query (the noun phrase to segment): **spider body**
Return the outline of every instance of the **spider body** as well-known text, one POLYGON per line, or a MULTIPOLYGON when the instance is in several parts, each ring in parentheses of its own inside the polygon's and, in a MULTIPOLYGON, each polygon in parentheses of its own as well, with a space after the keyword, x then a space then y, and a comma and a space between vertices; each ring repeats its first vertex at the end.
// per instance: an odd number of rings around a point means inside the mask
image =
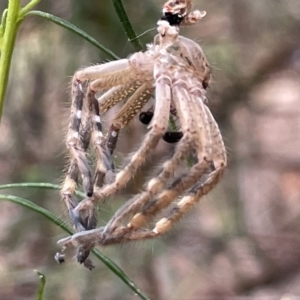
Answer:
POLYGON ((70 216, 78 233, 58 242, 63 246, 78 246, 78 261, 90 268, 91 264, 87 259, 91 248, 98 244, 104 245, 154 237, 164 233, 197 201, 216 185, 226 165, 226 152, 218 127, 205 103, 205 93, 210 80, 210 70, 204 54, 200 46, 192 40, 179 35, 179 24, 192 25, 206 14, 198 11, 191 11, 191 0, 171 0, 166 3, 163 10, 164 16, 158 23, 158 34, 154 39, 154 43, 149 45, 147 51, 135 53, 129 58, 89 67, 75 72, 72 83, 72 99, 71 120, 67 137, 67 146, 71 155, 71 161, 68 173, 61 192, 69 211, 70 216), (174 156, 163 164, 162 169, 157 176, 148 182, 144 190, 125 203, 115 214, 105 227, 96 228, 95 206, 124 187, 155 148, 161 138, 169 142, 178 142, 174 156), (119 132, 135 115, 139 114, 152 95, 156 96, 154 111, 145 114, 141 121, 149 125, 149 131, 140 147, 123 170, 114 176, 114 169, 111 155, 117 142, 119 132), (128 100, 114 118, 106 136, 103 135, 100 115, 124 99, 128 100), (174 176, 177 167, 189 154, 192 149, 196 155, 196 162, 189 172, 178 176, 174 176), (91 143, 98 158, 94 178, 85 155, 91 143), (78 203, 74 195, 74 191, 80 176, 87 198, 78 203), (180 123, 180 132, 167 133, 170 114, 176 116, 180 123), (147 228, 147 224, 161 211, 167 209, 165 216, 155 223, 154 228, 147 228), (100 98, 96 99, 96 92, 107 90, 100 98), (86 92, 84 88, 84 82, 88 82, 86 92), (181 196, 175 204, 172 203, 181 196))

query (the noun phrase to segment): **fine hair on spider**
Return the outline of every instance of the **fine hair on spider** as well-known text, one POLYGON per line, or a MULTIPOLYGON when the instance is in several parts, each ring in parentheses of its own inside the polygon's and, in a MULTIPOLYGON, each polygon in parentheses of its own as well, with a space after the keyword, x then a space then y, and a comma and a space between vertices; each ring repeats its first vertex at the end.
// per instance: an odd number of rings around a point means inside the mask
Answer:
POLYGON ((63 249, 55 257, 60 262, 64 261, 64 251, 66 247, 77 247, 77 260, 91 270, 93 266, 88 257, 91 249, 97 245, 105 245, 152 238, 162 235, 204 195, 208 193, 218 182, 227 164, 226 152, 219 128, 206 104, 206 91, 211 77, 209 65, 200 46, 192 40, 179 35, 179 26, 184 25, 193 25, 205 16, 206 12, 192 9, 192 0, 168 0, 163 7, 163 15, 156 25, 158 33, 145 52, 136 52, 128 58, 88 67, 77 71, 72 78, 72 96, 71 111, 66 143, 70 156, 70 164, 61 192, 62 198, 67 208, 76 233, 57 242, 63 249), (164 162, 158 175, 148 181, 143 191, 123 204, 104 227, 96 228, 96 205, 123 188, 136 173, 155 149, 161 138, 170 143, 177 143, 173 156, 164 162), (148 125, 149 130, 140 146, 123 169, 115 174, 113 159, 112 155, 117 143, 119 132, 138 114, 141 122, 148 125), (125 103, 113 118, 106 135, 102 131, 101 115, 124 99, 125 103), (176 170, 192 151, 197 159, 189 171, 178 175, 176 170), (180 125, 180 131, 168 132, 168 122, 171 117, 176 118, 180 125), (79 203, 75 196, 75 189, 80 182, 87 197, 79 203), (97 158, 93 173, 86 155, 90 148, 97 158), (146 112, 141 111, 151 97, 154 97, 154 106, 146 112), (148 225, 162 211, 164 215, 155 221, 154 228, 148 225), (102 92, 100 98, 95 97, 98 92, 102 92))

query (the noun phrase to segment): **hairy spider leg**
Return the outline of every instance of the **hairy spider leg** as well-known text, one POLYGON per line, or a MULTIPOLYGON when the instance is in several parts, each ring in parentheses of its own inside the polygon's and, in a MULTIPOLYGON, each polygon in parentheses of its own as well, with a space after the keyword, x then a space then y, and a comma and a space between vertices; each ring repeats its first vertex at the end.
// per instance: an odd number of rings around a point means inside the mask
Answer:
MULTIPOLYGON (((161 172, 153 179, 147 184, 145 191, 137 195, 133 198, 125 203, 114 215, 108 223, 105 228, 105 232, 114 232, 117 228, 122 226, 122 222, 126 217, 136 213, 154 197, 165 188, 165 186, 170 177, 173 175, 181 161, 183 156, 188 152, 190 146, 189 144, 190 140, 186 134, 180 141, 178 145, 177 144, 177 149, 172 158, 163 164, 161 172)), ((120 230, 128 231, 132 227, 131 223, 129 226, 120 230)))
MULTIPOLYGON (((197 152, 198 162, 191 168, 190 172, 178 178, 172 183, 168 189, 163 192, 155 199, 149 202, 143 207, 142 212, 135 215, 129 223, 128 226, 136 229, 141 227, 146 223, 159 211, 166 207, 183 192, 195 184, 202 176, 210 166, 212 157, 212 142, 208 119, 206 115, 202 100, 198 101, 196 96, 194 95, 195 91, 189 91, 185 86, 183 82, 177 81, 173 87, 172 92, 174 100, 180 120, 185 126, 182 127, 183 137, 187 136, 189 148, 194 148, 197 152), (190 116, 197 116, 197 119, 190 116)), ((203 89, 196 91, 198 98, 203 99, 205 91, 203 89)))
POLYGON ((149 100, 152 97, 154 90, 151 84, 146 83, 139 86, 133 93, 129 98, 121 109, 117 114, 112 121, 112 123, 107 135, 107 147, 112 154, 115 148, 120 130, 124 127, 140 112, 142 108, 149 100))
MULTIPOLYGON (((71 116, 69 128, 67 135, 67 139, 66 143, 69 150, 72 162, 77 165, 77 167, 82 178, 83 186, 87 196, 91 196, 93 193, 93 182, 90 167, 89 167, 85 153, 89 145, 92 128, 91 120, 88 117, 94 109, 95 105, 89 104, 88 103, 87 116, 83 117, 83 106, 85 94, 84 93, 82 83, 86 81, 91 81, 88 89, 89 89, 88 93, 91 100, 89 102, 93 102, 95 93, 104 89, 109 88, 117 83, 118 81, 119 85, 134 81, 134 73, 127 59, 122 59, 124 60, 115 61, 102 65, 92 66, 82 70, 77 71, 74 76, 72 82, 72 93, 71 116), (93 80, 93 79, 101 77, 100 80, 93 80)), ((63 197, 68 197, 74 193, 77 184, 76 179, 76 169, 71 166, 70 171, 73 171, 67 177, 63 186, 62 191, 63 197)), ((99 128, 101 125, 99 115, 95 114, 94 125, 99 128)), ((66 207, 70 207, 69 203, 66 207)))
MULTIPOLYGON (((72 162, 77 165, 79 172, 81 175, 85 191, 88 197, 93 194, 93 186, 91 178, 91 173, 85 154, 89 144, 91 131, 91 121, 86 117, 83 123, 82 118, 84 94, 82 83, 102 76, 101 81, 101 88, 108 88, 115 84, 115 80, 122 84, 129 80, 133 80, 133 76, 131 70, 130 65, 126 59, 125 59, 114 62, 110 62, 104 65, 88 67, 87 69, 77 71, 74 76, 72 82, 72 93, 71 116, 66 143, 70 153, 72 162)), ((73 172, 72 176, 67 176, 64 184, 62 190, 63 195, 72 195, 76 187, 75 174, 76 172, 74 168, 70 168, 73 172)), ((100 83, 96 80, 97 89, 99 89, 100 83)))
MULTIPOLYGON (((163 208, 167 207, 174 199, 187 189, 194 185, 209 167, 211 162, 210 158, 212 149, 210 131, 208 118, 206 117, 205 110, 203 103, 199 102, 196 97, 190 97, 188 91, 183 88, 179 88, 177 83, 172 90, 173 97, 178 110, 184 134, 183 139, 187 138, 188 143, 181 144, 184 148, 186 144, 190 147, 195 147, 198 151, 198 162, 191 170, 188 174, 174 181, 170 188, 163 192, 153 201, 148 204, 147 199, 142 197, 146 193, 142 193, 140 198, 134 197, 135 201, 131 202, 131 207, 126 204, 116 213, 117 217, 104 228, 96 229, 91 231, 87 231, 81 234, 76 234, 72 237, 59 241, 64 246, 72 244, 75 246, 82 245, 86 248, 86 245, 90 245, 92 241, 104 245, 126 241, 145 238, 150 238, 160 234, 161 228, 159 221, 153 230, 144 230, 140 231, 136 229, 141 227, 159 211, 163 208), (133 210, 136 211, 144 204, 142 212, 135 215, 127 227, 117 227, 121 219, 133 210), (199 116, 201 123, 189 116, 196 109, 199 116), (200 137, 194 145, 194 135, 200 137), (199 115, 200 111, 203 115, 199 115)), ((153 189, 158 188, 160 184, 159 179, 153 179, 148 183, 148 187, 152 185, 153 189)), ((162 228, 167 230, 167 225, 162 228)), ((177 150, 177 154, 181 152, 181 150, 177 150)), ((169 167, 172 167, 170 162, 169 167)))
MULTIPOLYGON (((183 158, 193 146, 191 142, 192 140, 191 131, 190 133, 191 128, 195 128, 195 121, 191 118, 181 118, 181 128, 185 133, 177 146, 176 150, 173 156, 168 161, 163 164, 161 172, 147 184, 145 191, 140 194, 136 195, 133 199, 124 204, 116 213, 108 224, 107 223, 106 229, 109 233, 112 232, 121 225, 122 220, 124 220, 128 215, 137 213, 142 207, 148 203, 155 196, 164 189, 166 184, 168 180, 175 172, 181 162, 183 158)), ((139 227, 138 222, 135 224, 135 220, 140 217, 136 216, 131 222, 128 226, 127 230, 130 228, 135 228, 139 227)), ((172 102, 179 108, 178 98, 173 95, 172 102)))
MULTIPOLYGON (((160 233, 156 227, 161 227, 167 229, 169 228, 166 224, 162 225, 158 222, 154 230, 147 236, 147 231, 145 236, 141 235, 139 231, 133 231, 126 233, 121 237, 115 234, 110 236, 104 230, 106 229, 101 228, 75 234, 74 236, 60 241, 60 243, 64 245, 70 244, 76 244, 85 249, 85 251, 91 248, 96 242, 104 245, 128 240, 153 237, 153 233, 157 235, 160 233), (94 240, 98 237, 98 241, 94 240)), ((211 168, 211 164, 204 155, 202 165, 199 155, 207 153, 204 151, 202 151, 201 139, 197 140, 194 135, 194 137, 191 142, 195 142, 195 150, 198 150, 198 163, 192 168, 192 172, 185 176, 174 181, 171 187, 178 188, 183 193, 186 189, 189 192, 194 192, 199 186, 199 185, 203 180, 202 176, 200 180, 198 178, 198 184, 196 184, 197 180, 195 182, 194 178, 197 178, 196 174, 200 175, 199 174, 196 167, 202 166, 202 170, 206 162, 208 167, 203 169, 201 175, 207 175, 204 173, 211 168), (185 185, 181 183, 185 181, 185 185), (194 175, 191 173, 195 173, 194 175)), ((164 13, 177 14, 179 22, 178 24, 170 24, 173 25, 179 25, 181 21, 179 19, 183 17, 183 22, 186 26, 192 24, 201 18, 206 14, 198 11, 190 12, 191 8, 191 0, 182 0, 178 1, 172 0, 167 2, 167 4, 170 4, 171 10, 167 12, 164 6, 164 13), (182 3, 186 8, 177 13, 176 6, 182 3)), ((154 206, 159 206, 158 210, 168 206, 172 201, 172 199, 170 201, 170 195, 167 195, 167 201, 162 199, 163 191, 156 200, 152 201, 150 205, 145 205, 146 209, 150 208, 154 206)), ((165 41, 167 43, 173 40, 174 35, 171 33, 162 41, 162 46, 164 46, 163 43, 165 41)), ((165 29, 167 30, 165 26, 159 26, 158 30, 161 35, 161 37, 165 37, 165 29), (164 31, 160 31, 161 28, 164 31)), ((212 150, 209 146, 209 143, 203 145, 208 154, 208 152, 212 150)), ((171 16, 173 21, 177 21, 172 16, 168 15, 165 19, 169 22, 169 19, 171 16)), ((185 117, 189 117, 194 115, 190 111, 188 114, 187 111, 185 117)), ((104 80, 102 79, 98 80, 101 87, 105 86, 102 81, 104 80)), ((171 193, 171 197, 174 200, 177 196, 171 193)), ((158 39, 156 37, 154 44, 161 45, 157 43, 158 39)), ((117 191, 119 187, 117 186, 113 191, 117 191)), ((188 57, 186 57, 188 64, 190 64, 188 57)), ((128 169, 128 174, 130 174, 131 169, 128 169)), ((121 171, 118 175, 121 173, 126 179, 126 175, 123 175, 121 171)), ((117 85, 113 83, 111 87, 115 86, 117 85)), ((120 81, 116 81, 116 83, 120 84, 120 81)), ((76 210, 82 203, 75 208, 76 210)), ((133 174, 137 169, 133 168, 134 170, 133 174)), ((94 198, 96 193, 91 197, 94 198)), ((88 202, 88 200, 85 200, 84 202, 88 202)), ((138 150, 137 154, 140 152, 138 150)))
MULTIPOLYGON (((217 150, 212 145, 212 141, 210 119, 206 114, 206 110, 202 101, 198 101, 194 95, 190 96, 193 103, 192 105, 188 105, 189 101, 186 101, 189 96, 185 90, 179 89, 175 85, 173 95, 182 95, 178 98, 181 105, 180 117, 186 118, 191 116, 188 106, 193 110, 197 109, 202 112, 202 124, 197 122, 199 131, 192 132, 189 126, 190 133, 199 135, 198 141, 194 146, 198 152, 198 162, 193 167, 190 172, 175 180, 168 189, 161 193, 157 198, 150 202, 146 203, 141 213, 136 214, 128 225, 131 230, 122 230, 124 233, 118 237, 119 242, 123 242, 131 240, 137 240, 155 237, 164 233, 202 196, 210 191, 217 183, 224 168, 225 162, 221 159, 219 167, 216 160, 216 170, 209 174, 203 183, 203 175, 205 176, 211 164, 211 159, 215 159, 215 155, 219 158, 224 156, 224 149, 213 154, 213 150, 217 150), (183 192, 191 187, 191 189, 188 195, 183 197, 167 214, 167 216, 156 222, 154 229, 150 230, 148 229, 138 230, 144 225, 155 215, 160 211, 168 206, 183 192)), ((192 137, 190 143, 196 140, 192 137)), ((101 234, 104 235, 106 232, 102 230, 101 234)), ((113 235, 112 240, 115 241, 115 236, 113 235)), ((221 139, 222 146, 224 144, 221 139)), ((183 130, 185 136, 186 132, 183 130)), ((108 240, 109 236, 105 238, 108 240)))
MULTIPOLYGON (((171 98, 171 86, 170 77, 161 73, 161 69, 154 67, 154 75, 156 79, 156 99, 159 99, 156 105, 150 131, 148 132, 144 141, 140 148, 133 156, 128 164, 124 169, 117 174, 115 182, 112 184, 105 186, 101 189, 95 191, 93 196, 84 200, 78 204, 74 211, 78 211, 78 214, 84 213, 84 211, 88 211, 90 207, 93 207, 99 200, 107 197, 125 185, 136 171, 143 163, 145 159, 156 146, 166 130, 168 124, 171 98)), ((60 243, 68 244, 67 239, 65 239, 60 243)), ((72 243, 72 237, 70 237, 69 242, 72 243)), ((88 245, 85 250, 90 251, 88 245)), ((90 243, 92 247, 95 244, 90 243)), ((98 230, 94 229, 93 232, 98 230)))
POLYGON ((171 98, 170 89, 168 89, 169 85, 161 84, 166 80, 168 81, 169 79, 159 74, 156 81, 157 84, 156 89, 156 97, 163 100, 157 102, 155 109, 153 120, 151 124, 151 129, 147 134, 145 140, 138 151, 133 155, 129 163, 125 167, 124 169, 117 174, 115 182, 112 184, 105 186, 101 189, 95 191, 93 197, 88 198, 81 202, 75 209, 79 211, 83 210, 103 199, 107 197, 121 188, 127 183, 136 172, 137 169, 144 163, 145 159, 153 150, 155 148, 166 129, 168 124, 170 104, 171 98))
MULTIPOLYGON (((91 171, 87 162, 86 153, 89 144, 90 134, 90 123, 87 119, 82 122, 82 114, 84 94, 82 87, 74 78, 72 84, 72 93, 71 116, 67 135, 66 144, 70 154, 70 164, 69 169, 61 190, 62 197, 68 209, 71 218, 77 230, 83 229, 74 218, 71 212, 78 202, 74 195, 75 190, 78 180, 79 174, 80 174, 84 182, 90 182, 91 175, 91 171)), ((92 185, 85 185, 85 190, 88 195, 92 195, 93 189, 92 185)))
POLYGON ((81 231, 87 229, 95 227, 95 221, 94 210, 91 208, 87 214, 79 219, 77 214, 74 214, 73 210, 76 206, 78 202, 74 195, 75 190, 78 182, 79 174, 81 177, 84 189, 87 196, 93 195, 93 182, 91 172, 86 155, 86 152, 89 146, 92 131, 97 131, 97 137, 101 136, 101 125, 99 111, 96 107, 94 100, 94 92, 90 85, 88 89, 86 114, 83 112, 85 95, 83 89, 83 84, 85 81, 92 81, 91 84, 94 84, 98 90, 109 88, 113 85, 116 85, 116 81, 122 84, 130 81, 134 81, 134 77, 129 61, 125 59, 99 66, 93 66, 76 72, 72 81, 72 92, 71 115, 66 142, 70 155, 70 166, 65 180, 61 190, 62 198, 66 204, 71 219, 77 231, 81 231), (100 76, 102 80, 92 80, 100 76), (94 113, 93 124, 90 117, 94 113))
MULTIPOLYGON (((110 128, 107 139, 103 141, 102 137, 103 137, 100 127, 97 133, 97 137, 94 141, 95 146, 98 147, 98 154, 104 149, 109 152, 110 156, 113 153, 117 140, 119 130, 125 126, 141 109, 143 106, 150 98, 153 93, 152 87, 150 88, 147 84, 143 84, 138 88, 135 91, 131 84, 131 90, 134 90, 133 94, 129 98, 126 103, 121 110, 114 119, 110 128)), ((99 155, 99 159, 97 165, 98 178, 95 184, 97 187, 101 187, 99 181, 103 183, 104 178, 107 174, 112 168, 108 168, 103 164, 108 163, 113 160, 107 160, 105 155, 99 155)), ((93 245, 92 243, 87 246, 82 246, 78 248, 77 257, 78 261, 84 262, 88 256, 93 245)), ((94 99, 95 106, 95 110, 97 113, 95 117, 97 120, 99 113, 99 108, 98 103, 95 97, 91 97, 94 99)), ((95 209, 91 208, 89 211, 85 211, 87 215, 91 214, 94 216, 95 209)), ((124 93, 122 98, 126 98, 128 93, 124 93)), ((91 229, 96 228, 95 227, 85 229, 91 229)))
MULTIPOLYGON (((95 188, 101 187, 108 172, 113 172, 113 168, 111 154, 115 148, 110 148, 107 146, 111 145, 111 140, 108 135, 108 141, 102 134, 98 102, 95 97, 95 93, 92 89, 92 83, 88 90, 88 99, 92 106, 91 111, 93 111, 94 129, 92 135, 92 140, 98 156, 97 165, 95 173, 95 188)), ((135 90, 121 110, 113 120, 112 125, 119 130, 123 127, 140 111, 142 107, 150 98, 153 92, 147 84, 142 84, 139 88, 135 90)), ((80 216, 75 209, 72 214, 80 221, 82 219, 82 223, 86 229, 93 229, 95 226, 94 207, 91 206, 88 210, 85 210, 80 216), (86 221, 91 219, 91 223, 86 221)), ((130 93, 124 93, 123 98, 130 93)), ((113 177, 112 173, 109 177, 113 177)))
POLYGON ((160 235, 164 233, 183 215, 204 195, 205 195, 213 189, 219 181, 221 176, 222 175, 227 164, 226 151, 222 138, 220 131, 211 113, 208 108, 204 106, 206 114, 208 118, 210 129, 212 141, 212 157, 214 169, 211 173, 205 175, 205 178, 201 178, 190 190, 187 195, 182 198, 176 205, 169 210, 166 216, 156 223, 155 228, 152 230, 157 234, 155 235, 160 235))
MULTIPOLYGON (((137 81, 133 81, 125 84, 113 87, 103 94, 98 98, 100 113, 102 114, 120 102, 129 98, 139 87, 141 83, 137 81)), ((106 143, 107 148, 111 155, 113 154, 117 142, 120 129, 111 125, 109 130, 107 134, 106 143)), ((111 183, 112 179, 107 182, 111 183)), ((98 186, 103 186, 99 184, 98 186)))

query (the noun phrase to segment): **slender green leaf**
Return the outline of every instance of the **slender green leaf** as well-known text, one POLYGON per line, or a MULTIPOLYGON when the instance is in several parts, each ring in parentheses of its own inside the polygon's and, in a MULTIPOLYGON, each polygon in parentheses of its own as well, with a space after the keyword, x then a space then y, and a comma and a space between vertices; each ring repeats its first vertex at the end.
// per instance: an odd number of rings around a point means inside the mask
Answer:
POLYGON ((93 249, 92 251, 95 256, 97 257, 115 273, 118 277, 122 279, 122 281, 134 291, 134 293, 142 299, 145 300, 152 300, 147 296, 145 295, 143 291, 139 288, 137 286, 126 274, 123 270, 114 263, 112 262, 106 257, 97 249, 93 249), (106 258, 109 261, 105 261, 106 258), (108 265, 109 263, 109 267, 108 265))
MULTIPOLYGON (((58 217, 49 211, 28 200, 23 198, 10 195, 0 194, 0 199, 9 201, 30 209, 42 215, 67 232, 67 233, 72 234, 73 232, 68 225, 67 225, 58 217)), ((150 300, 136 285, 126 274, 122 269, 121 269, 112 261, 98 250, 93 248, 92 253, 98 258, 114 273, 137 295, 144 300, 150 300)), ((53 189, 52 185, 47 186, 47 184, 44 184, 44 188, 49 188, 53 189)))
POLYGON ((45 287, 46 281, 45 275, 38 271, 39 270, 34 270, 38 275, 40 279, 40 283, 37 295, 36 300, 43 300, 43 295, 45 287))
MULTIPOLYGON (((29 182, 28 183, 24 182, 25 183, 20 183, 6 184, 0 185, 0 191, 1 189, 20 188, 34 188, 47 189, 60 190, 61 186, 59 185, 49 183, 29 182)), ((83 192, 77 191, 75 191, 75 194, 83 198, 86 196, 83 192)))
POLYGON ((116 60, 120 59, 117 55, 107 48, 98 42, 92 37, 85 32, 69 22, 56 16, 40 11, 39 11, 34 10, 29 12, 25 15, 35 15, 49 20, 55 23, 56 24, 61 26, 69 30, 83 38, 90 43, 95 46, 101 51, 103 52, 111 58, 116 60))
POLYGON ((1 44, 0 69, 0 121, 1 119, 7 86, 10 68, 13 51, 18 28, 18 22, 17 24, 18 15, 20 8, 20 0, 9 0, 7 12, 7 16, 4 15, 2 19, 5 23, 1 25, 1 29, 3 36, 0 40, 1 40, 1 44))
POLYGON ((51 221, 70 234, 73 234, 73 232, 67 224, 62 220, 49 211, 30 201, 26 199, 19 197, 11 195, 0 194, 0 199, 9 201, 30 209, 42 215, 51 221))
POLYGON ((55 184, 46 183, 32 182, 34 183, 27 182, 29 183, 23 182, 25 183, 18 183, 6 184, 0 185, 0 189, 18 188, 22 188, 26 187, 33 188, 43 188, 50 189, 59 190, 60 186, 55 184))
POLYGON ((128 17, 122 2, 122 0, 111 0, 121 23, 129 41, 131 42, 136 52, 137 51, 142 51, 143 47, 134 30, 128 17))

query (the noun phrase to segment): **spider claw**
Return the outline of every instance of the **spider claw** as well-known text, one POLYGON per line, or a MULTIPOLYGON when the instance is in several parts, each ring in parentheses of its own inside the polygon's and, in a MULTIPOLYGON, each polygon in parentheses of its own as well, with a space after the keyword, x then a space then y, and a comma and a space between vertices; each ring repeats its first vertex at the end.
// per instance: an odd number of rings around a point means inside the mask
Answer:
POLYGON ((77 255, 77 261, 81 264, 85 264, 86 261, 90 253, 90 249, 84 249, 84 246, 82 246, 78 248, 77 255))
POLYGON ((86 268, 90 270, 93 270, 95 267, 93 263, 90 259, 86 258, 84 262, 83 263, 86 268))
POLYGON ((66 248, 70 246, 77 247, 78 247, 77 256, 77 260, 79 263, 84 265, 87 269, 92 270, 96 267, 94 265, 92 262, 88 257, 93 246, 93 244, 85 245, 79 245, 80 242, 77 240, 76 235, 73 235, 60 240, 56 243, 62 246, 61 252, 57 252, 54 257, 55 261, 61 264, 65 262, 65 254, 63 253, 66 248))

